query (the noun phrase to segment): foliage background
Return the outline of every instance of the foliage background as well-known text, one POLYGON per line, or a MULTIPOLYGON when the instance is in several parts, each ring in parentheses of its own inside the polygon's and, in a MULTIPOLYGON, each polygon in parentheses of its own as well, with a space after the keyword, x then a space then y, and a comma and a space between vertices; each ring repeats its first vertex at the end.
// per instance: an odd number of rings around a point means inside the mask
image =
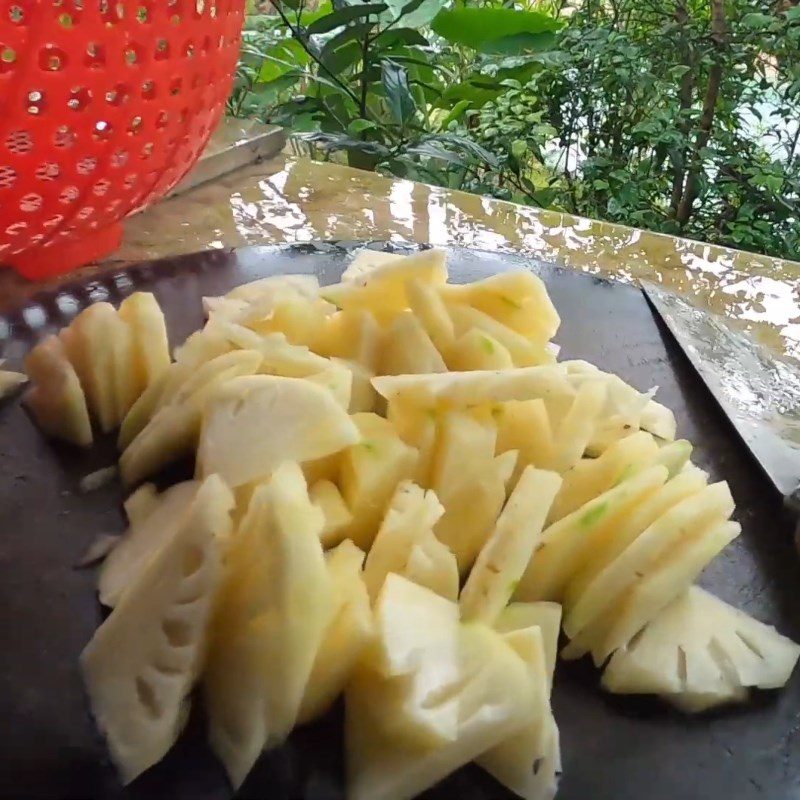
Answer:
POLYGON ((319 158, 343 158, 355 166, 519 202, 781 256, 800 258, 800 7, 786 0, 537 0, 531 2, 420 0, 277 0, 260 8, 252 3, 229 113, 283 124, 319 158))

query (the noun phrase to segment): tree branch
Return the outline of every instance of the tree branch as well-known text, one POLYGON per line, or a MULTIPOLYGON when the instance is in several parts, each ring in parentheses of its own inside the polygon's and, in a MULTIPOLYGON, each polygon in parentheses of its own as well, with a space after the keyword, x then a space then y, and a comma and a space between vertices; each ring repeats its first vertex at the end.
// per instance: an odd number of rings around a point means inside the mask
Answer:
POLYGON ((723 75, 722 52, 726 45, 726 33, 727 29, 724 4, 724 0, 712 0, 711 36, 716 49, 716 53, 710 69, 699 126, 690 162, 684 190, 676 214, 676 220, 682 229, 691 217, 693 203, 697 196, 699 177, 702 166, 701 152, 708 143, 712 128, 723 75))

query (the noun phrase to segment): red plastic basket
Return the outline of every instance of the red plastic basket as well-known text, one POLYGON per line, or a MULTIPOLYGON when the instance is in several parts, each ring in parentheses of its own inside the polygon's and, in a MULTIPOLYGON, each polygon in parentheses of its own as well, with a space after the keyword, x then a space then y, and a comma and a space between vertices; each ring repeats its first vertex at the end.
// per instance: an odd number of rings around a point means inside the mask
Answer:
POLYGON ((194 164, 223 112, 239 50, 245 0, 0 0, 0 261, 29 278, 39 279, 66 271, 107 254, 120 244, 122 218, 165 195, 194 164))

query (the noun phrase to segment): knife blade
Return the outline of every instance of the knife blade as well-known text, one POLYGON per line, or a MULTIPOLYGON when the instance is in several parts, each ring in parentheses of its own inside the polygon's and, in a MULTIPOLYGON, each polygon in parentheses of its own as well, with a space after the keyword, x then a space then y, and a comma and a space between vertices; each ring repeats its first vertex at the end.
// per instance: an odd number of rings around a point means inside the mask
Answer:
POLYGON ((721 317, 697 308, 685 300, 650 283, 642 281, 642 289, 650 305, 662 320, 754 457, 785 500, 786 505, 798 517, 797 538, 800 547, 800 367, 769 352, 744 333, 735 330, 721 317))

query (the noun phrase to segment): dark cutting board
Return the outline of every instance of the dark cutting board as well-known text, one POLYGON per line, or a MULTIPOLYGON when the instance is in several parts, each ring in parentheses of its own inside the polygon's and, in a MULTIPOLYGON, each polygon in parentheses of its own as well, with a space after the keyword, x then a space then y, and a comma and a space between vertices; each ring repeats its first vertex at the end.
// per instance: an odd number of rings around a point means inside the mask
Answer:
MULTIPOLYGON (((94 574, 71 568, 98 532, 123 530, 120 489, 115 484, 84 496, 77 489, 81 475, 112 462, 114 449, 109 441, 85 455, 43 440, 15 399, 0 405, 0 796, 8 798, 169 798, 173 800, 215 800, 231 796, 221 771, 203 740, 202 710, 197 706, 187 733, 166 759, 123 792, 87 712, 77 668, 77 657, 102 617, 94 595, 94 574)), ((730 481, 743 534, 705 573, 701 582, 713 592, 800 640, 800 567, 779 501, 685 360, 635 289, 552 267, 529 258, 453 249, 450 256, 451 279, 463 283, 506 269, 530 268, 543 277, 564 321, 557 338, 564 358, 585 357, 643 390, 659 385, 658 398, 676 412, 680 434, 695 442, 695 461, 715 478, 730 481)), ((558 665, 553 701, 565 758, 560 800, 798 800, 800 796, 800 672, 783 692, 763 693, 742 708, 693 719, 678 715, 654 700, 610 697, 599 690, 599 674, 586 662, 558 665)), ((326 284, 337 279, 354 245, 330 243, 200 254, 134 267, 94 282, 68 286, 0 319, 0 355, 17 360, 37 337, 64 324, 85 303, 104 298, 115 303, 135 289, 153 290, 167 313, 173 345, 203 324, 200 298, 265 275, 284 272, 314 273, 326 284)), ((341 709, 318 724, 295 732, 285 747, 262 758, 239 795, 277 800, 336 800, 343 798, 341 709)), ((469 766, 427 794, 426 798, 481 800, 511 797, 478 769, 469 766)))

